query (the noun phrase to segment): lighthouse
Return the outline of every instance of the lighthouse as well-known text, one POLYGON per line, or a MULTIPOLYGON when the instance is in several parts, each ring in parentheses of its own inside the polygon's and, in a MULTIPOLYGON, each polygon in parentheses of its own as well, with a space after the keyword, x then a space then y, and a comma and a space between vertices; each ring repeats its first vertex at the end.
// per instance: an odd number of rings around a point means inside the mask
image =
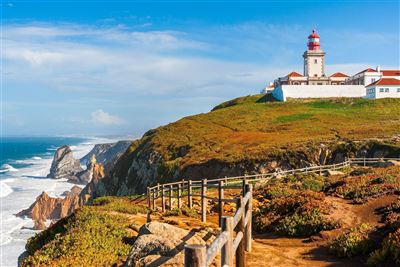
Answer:
POLYGON ((308 84, 313 85, 320 85, 329 84, 329 78, 325 74, 324 60, 325 52, 321 48, 320 41, 320 37, 316 31, 317 30, 312 30, 311 34, 308 37, 307 47, 307 51, 305 51, 303 55, 304 61, 304 76, 308 77, 308 84))

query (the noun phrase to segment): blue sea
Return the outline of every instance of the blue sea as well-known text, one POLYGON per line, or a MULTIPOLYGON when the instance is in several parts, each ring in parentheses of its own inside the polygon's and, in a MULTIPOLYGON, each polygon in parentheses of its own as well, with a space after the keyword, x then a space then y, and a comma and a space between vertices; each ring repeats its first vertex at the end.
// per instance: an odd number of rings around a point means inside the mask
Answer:
POLYGON ((19 218, 14 215, 24 209, 28 208, 43 191, 54 197, 59 197, 65 191, 70 189, 73 185, 64 179, 57 180, 46 178, 49 171, 53 156, 56 149, 62 145, 69 145, 73 152, 75 158, 81 158, 91 150, 95 144, 104 143, 115 142, 115 139, 103 138, 50 137, 3 137, 0 146, 0 209, 1 215, 0 266, 17 266, 17 262, 19 255, 25 251, 26 240, 37 232, 29 228, 33 226, 32 220, 25 218, 19 218))

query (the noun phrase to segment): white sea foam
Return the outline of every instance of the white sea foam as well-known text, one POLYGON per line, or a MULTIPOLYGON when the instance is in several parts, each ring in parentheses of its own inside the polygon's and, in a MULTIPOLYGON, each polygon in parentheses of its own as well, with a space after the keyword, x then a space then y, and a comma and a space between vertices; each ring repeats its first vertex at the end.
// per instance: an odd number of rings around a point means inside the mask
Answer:
MULTIPOLYGON (((35 201, 36 197, 44 191, 51 196, 58 197, 64 192, 74 186, 63 179, 58 180, 46 178, 52 161, 53 153, 43 158, 36 157, 15 161, 15 163, 21 163, 29 166, 20 168, 17 172, 9 171, 3 173, 2 181, 0 181, 1 193, 0 203, 1 229, 0 249, 1 251, 0 266, 17 266, 17 261, 18 257, 25 249, 26 240, 37 231, 26 229, 20 229, 23 227, 32 227, 33 223, 31 219, 15 217, 15 214, 22 210, 27 208, 35 201)), ((97 143, 107 143, 117 141, 108 139, 95 139, 73 147, 72 148, 75 158, 80 158, 87 154, 93 147, 97 143)), ((52 148, 51 150, 57 150, 52 148)))
POLYGON ((15 168, 12 165, 8 164, 3 164, 1 167, 0 171, 1 173, 10 172, 16 172, 19 170, 15 168))
POLYGON ((12 188, 11 187, 7 185, 5 181, 0 181, 0 198, 1 198, 5 197, 13 192, 12 188))

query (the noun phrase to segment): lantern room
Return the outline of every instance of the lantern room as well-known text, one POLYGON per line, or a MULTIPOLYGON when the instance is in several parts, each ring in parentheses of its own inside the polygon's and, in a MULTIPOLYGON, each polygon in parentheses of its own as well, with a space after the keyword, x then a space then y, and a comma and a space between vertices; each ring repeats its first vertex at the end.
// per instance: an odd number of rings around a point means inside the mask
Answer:
POLYGON ((320 50, 320 37, 316 32, 315 30, 312 30, 312 32, 308 37, 308 42, 307 47, 308 45, 308 50, 320 50))

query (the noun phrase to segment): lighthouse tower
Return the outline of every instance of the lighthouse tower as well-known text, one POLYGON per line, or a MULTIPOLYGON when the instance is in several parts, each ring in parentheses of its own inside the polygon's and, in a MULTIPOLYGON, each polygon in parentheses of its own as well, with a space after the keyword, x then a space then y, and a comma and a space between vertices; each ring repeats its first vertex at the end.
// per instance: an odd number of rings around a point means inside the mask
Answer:
POLYGON ((308 50, 304 52, 303 56, 304 60, 304 76, 308 77, 308 85, 318 85, 329 84, 329 79, 325 75, 324 64, 324 60, 325 52, 321 49, 320 42, 320 37, 314 29, 308 37, 308 42, 307 44, 308 50))

